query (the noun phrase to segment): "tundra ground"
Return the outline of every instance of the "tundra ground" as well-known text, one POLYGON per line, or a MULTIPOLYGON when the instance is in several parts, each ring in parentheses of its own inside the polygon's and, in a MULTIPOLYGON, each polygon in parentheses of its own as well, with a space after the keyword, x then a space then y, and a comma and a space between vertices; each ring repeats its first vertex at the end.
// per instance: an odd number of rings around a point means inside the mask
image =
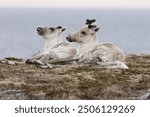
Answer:
POLYGON ((127 58, 126 63, 129 67, 129 70, 117 69, 110 69, 98 68, 93 66, 87 67, 88 66, 68 65, 56 65, 56 67, 52 69, 46 69, 38 68, 37 66, 28 64, 19 64, 11 65, 7 63, 0 63, 0 99, 39 99, 37 100, 44 99, 141 99, 140 97, 147 93, 150 88, 150 55, 128 55, 127 58))

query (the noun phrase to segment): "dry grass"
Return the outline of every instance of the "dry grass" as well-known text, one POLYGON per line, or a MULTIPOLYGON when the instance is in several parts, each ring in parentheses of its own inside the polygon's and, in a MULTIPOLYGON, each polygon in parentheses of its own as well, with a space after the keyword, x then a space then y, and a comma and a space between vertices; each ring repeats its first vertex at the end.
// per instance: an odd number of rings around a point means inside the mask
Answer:
POLYGON ((129 55, 127 58, 127 64, 130 68, 129 70, 113 69, 106 69, 80 66, 60 65, 53 69, 44 69, 38 68, 34 65, 27 65, 23 64, 9 65, 5 63, 0 63, 0 99, 136 99, 140 96, 144 94, 150 87, 150 55, 129 55))

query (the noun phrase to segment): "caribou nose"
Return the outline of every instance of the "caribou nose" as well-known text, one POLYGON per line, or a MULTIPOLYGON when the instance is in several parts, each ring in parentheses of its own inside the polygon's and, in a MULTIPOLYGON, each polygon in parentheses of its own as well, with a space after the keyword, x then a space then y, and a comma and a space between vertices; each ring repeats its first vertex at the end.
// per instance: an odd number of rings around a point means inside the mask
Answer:
POLYGON ((68 40, 66 41, 72 42, 71 37, 69 34, 66 38, 68 40))
POLYGON ((37 31, 41 31, 42 29, 42 27, 38 27, 37 30, 37 31))
POLYGON ((37 29, 37 33, 42 36, 44 33, 43 28, 42 27, 38 27, 37 29))

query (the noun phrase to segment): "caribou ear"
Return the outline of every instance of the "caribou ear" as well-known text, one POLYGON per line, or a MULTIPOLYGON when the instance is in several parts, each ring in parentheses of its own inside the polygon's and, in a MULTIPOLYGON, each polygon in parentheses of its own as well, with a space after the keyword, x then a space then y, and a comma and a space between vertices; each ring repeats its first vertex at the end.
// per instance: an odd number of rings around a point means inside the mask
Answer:
POLYGON ((98 26, 95 30, 95 32, 98 32, 100 28, 98 26))
POLYGON ((62 29, 62 26, 58 26, 57 29, 62 29))
POLYGON ((67 27, 62 28, 62 32, 63 32, 67 29, 66 28, 67 27))

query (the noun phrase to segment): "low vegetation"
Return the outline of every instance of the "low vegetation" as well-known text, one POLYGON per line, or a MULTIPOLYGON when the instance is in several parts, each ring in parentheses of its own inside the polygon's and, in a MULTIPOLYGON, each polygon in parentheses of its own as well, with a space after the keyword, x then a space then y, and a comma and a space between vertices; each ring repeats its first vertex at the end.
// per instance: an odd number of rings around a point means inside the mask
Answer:
POLYGON ((57 65, 52 69, 45 69, 39 68, 35 65, 19 63, 18 61, 22 61, 22 59, 6 58, 11 61, 17 61, 16 64, 11 65, 8 63, 0 62, 0 99, 143 99, 140 97, 147 93, 150 88, 150 55, 128 55, 126 62, 130 69, 126 70, 120 69, 105 69, 92 66, 67 65, 57 65))

